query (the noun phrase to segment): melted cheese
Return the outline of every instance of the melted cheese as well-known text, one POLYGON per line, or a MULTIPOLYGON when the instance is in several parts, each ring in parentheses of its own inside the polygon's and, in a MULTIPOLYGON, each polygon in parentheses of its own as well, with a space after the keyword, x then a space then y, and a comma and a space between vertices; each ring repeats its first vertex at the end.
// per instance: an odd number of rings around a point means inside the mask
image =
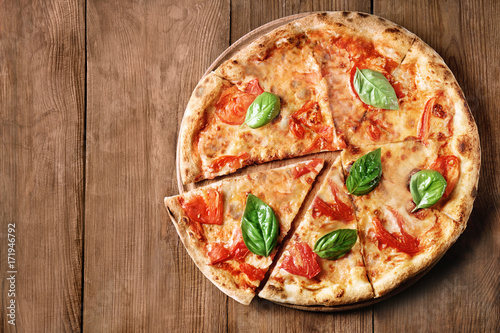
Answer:
MULTIPOLYGON (((259 295, 261 297, 276 301, 295 304, 305 304, 328 305, 343 304, 367 299, 372 297, 372 288, 367 278, 361 253, 361 248, 359 240, 345 256, 337 260, 318 259, 321 269, 319 275, 311 279, 292 274, 281 268, 284 258, 289 255, 288 248, 296 242, 306 242, 312 249, 317 240, 324 235, 334 230, 347 228, 357 229, 356 218, 349 222, 343 221, 335 221, 325 216, 313 218, 313 208, 309 207, 304 218, 300 223, 278 262, 267 283, 259 295)), ((332 167, 316 196, 328 202, 334 202, 335 199, 330 188, 330 182, 333 182, 340 191, 339 196, 340 200, 351 205, 344 185, 339 158, 332 167)))

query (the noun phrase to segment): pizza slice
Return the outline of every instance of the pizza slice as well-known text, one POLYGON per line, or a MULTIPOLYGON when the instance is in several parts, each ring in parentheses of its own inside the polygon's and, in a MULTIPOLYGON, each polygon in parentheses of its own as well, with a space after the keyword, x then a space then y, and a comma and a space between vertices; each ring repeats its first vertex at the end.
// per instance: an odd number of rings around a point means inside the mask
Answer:
POLYGON ((225 180, 172 197, 165 198, 165 205, 171 214, 172 220, 183 243, 195 263, 205 276, 227 295, 244 304, 249 304, 255 295, 255 291, 268 269, 276 252, 276 244, 280 244, 290 228, 292 222, 317 175, 323 166, 323 159, 314 159, 276 169, 258 172, 225 180))
POLYGON ((356 146, 361 146, 379 143, 398 142, 410 139, 426 140, 431 139, 445 141, 457 132, 466 131, 473 135, 477 135, 475 124, 466 101, 461 90, 452 73, 438 54, 421 40, 417 38, 400 66, 393 71, 390 81, 396 91, 399 103, 399 110, 387 110, 370 108, 347 134, 349 143, 356 146))
POLYGON ((353 206, 345 188, 341 165, 339 156, 334 163, 309 208, 285 248, 283 254, 280 258, 259 296, 266 299, 277 302, 304 305, 317 305, 332 306, 351 303, 373 298, 372 287, 368 281, 361 252, 361 246, 357 236, 357 225, 353 206))
POLYGON ((470 213, 474 199, 471 195, 466 199, 460 194, 471 184, 477 184, 477 170, 469 170, 466 158, 463 154, 456 155, 444 145, 435 140, 427 140, 426 142, 412 141, 359 148, 350 148, 343 151, 341 155, 346 174, 348 187, 353 195, 358 221, 359 236, 363 247, 364 259, 369 278, 373 286, 376 297, 386 294, 408 279, 429 267, 438 260, 455 241, 465 228, 467 218, 456 218, 470 213), (367 158, 378 153, 380 157, 378 167, 375 158, 367 158), (378 183, 374 176, 381 170, 378 183))
MULTIPOLYGON (((377 142, 382 142, 398 140, 397 133, 391 133, 396 129, 384 128, 382 132, 375 128, 370 132, 360 127, 370 114, 397 108, 397 97, 401 97, 403 93, 401 85, 395 80, 394 75, 410 48, 416 36, 405 29, 384 19, 362 13, 350 12, 336 12, 334 13, 322 13, 311 16, 303 20, 303 24, 309 27, 306 33, 314 47, 314 54, 321 66, 321 73, 326 80, 330 107, 333 117, 339 143, 354 145, 377 142), (357 88, 358 77, 365 78, 360 71, 371 71, 380 77, 373 77, 364 80, 363 87, 369 98, 380 97, 379 89, 371 84, 374 78, 379 81, 381 77, 385 84, 393 88, 394 99, 390 105, 384 106, 376 104, 375 106, 360 98, 357 88)), ((372 121, 373 126, 379 125, 376 121, 372 121)))

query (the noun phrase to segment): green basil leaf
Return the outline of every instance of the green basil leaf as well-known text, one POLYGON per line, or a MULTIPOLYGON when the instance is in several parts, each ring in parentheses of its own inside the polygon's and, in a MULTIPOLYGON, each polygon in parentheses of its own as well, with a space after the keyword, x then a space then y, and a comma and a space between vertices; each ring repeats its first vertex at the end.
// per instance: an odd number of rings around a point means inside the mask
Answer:
POLYGON ((267 124, 279 114, 280 108, 280 101, 279 97, 271 93, 267 92, 263 92, 263 93, 256 97, 252 104, 248 107, 244 124, 246 124, 252 128, 256 128, 261 127, 267 124))
POLYGON ((244 242, 247 247, 252 253, 263 256, 268 256, 274 248, 277 242, 279 231, 279 225, 276 217, 271 207, 255 196, 250 193, 247 198, 245 210, 242 219, 241 228, 244 242))
POLYGON ((399 110, 398 99, 394 89, 388 80, 382 73, 368 69, 359 70, 357 67, 353 82, 354 87, 360 99, 365 103, 382 109, 399 110))
POLYGON ((315 253, 322 258, 326 259, 335 260, 340 258, 343 256, 353 247, 357 240, 357 231, 354 229, 339 229, 331 232, 323 236, 315 242, 314 251, 315 253))
POLYGON ((352 165, 349 176, 346 181, 346 186, 350 194, 359 196, 364 195, 372 191, 378 184, 382 174, 381 155, 381 147, 375 150, 362 156, 352 165))
POLYGON ((430 207, 439 201, 446 189, 447 183, 444 177, 436 170, 422 170, 413 175, 410 180, 410 191, 416 206, 412 212, 416 211, 417 209, 430 207))

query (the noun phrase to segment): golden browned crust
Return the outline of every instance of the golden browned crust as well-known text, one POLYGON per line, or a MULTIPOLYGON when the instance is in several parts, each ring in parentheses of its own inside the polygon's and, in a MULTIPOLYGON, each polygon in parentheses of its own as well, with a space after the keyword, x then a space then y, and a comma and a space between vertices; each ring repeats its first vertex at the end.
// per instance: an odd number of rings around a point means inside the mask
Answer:
POLYGON ((443 206, 442 211, 458 222, 462 224, 462 231, 466 226, 467 220, 471 212, 476 195, 481 161, 479 136, 477 127, 462 91, 453 74, 444 61, 433 49, 417 37, 408 56, 408 62, 416 62, 421 77, 425 78, 425 85, 437 91, 443 91, 447 99, 451 101, 454 112, 452 128, 453 132, 452 136, 444 141, 440 155, 454 155, 460 158, 460 177, 447 203, 443 206))
POLYGON ((377 16, 359 12, 323 12, 314 14, 297 21, 302 25, 304 30, 308 32, 317 31, 325 32, 336 35, 344 35, 356 37, 362 37, 372 41, 377 51, 382 55, 400 62, 408 51, 416 36, 404 28, 392 22, 377 16))
MULTIPOLYGON (((271 49, 284 43, 291 46, 298 45, 314 31, 323 31, 332 34, 358 36, 372 40, 377 51, 381 54, 397 61, 413 62, 417 64, 421 83, 433 91, 442 91, 452 102, 454 112, 452 137, 439 141, 441 146, 439 155, 454 155, 460 158, 460 177, 448 201, 442 205, 440 211, 448 216, 439 216, 440 226, 437 238, 433 239, 422 253, 410 258, 402 265, 381 272, 378 278, 371 281, 376 297, 384 295, 430 267, 439 260, 464 230, 476 196, 480 165, 480 145, 477 127, 463 94, 454 76, 443 60, 434 50, 413 34, 398 25, 379 17, 357 12, 329 12, 327 13, 316 13, 274 30, 260 38, 238 53, 200 81, 193 93, 188 104, 180 131, 179 151, 181 180, 185 184, 196 181, 202 174, 202 164, 200 156, 193 148, 197 135, 203 128, 207 111, 216 101, 223 87, 248 81, 248 74, 245 70, 245 64, 251 59, 264 60, 271 49)), ((204 275, 226 294, 244 304, 249 304, 255 295, 251 292, 233 288, 231 277, 226 277, 208 264, 195 243, 190 238, 177 197, 165 198, 165 205, 173 217, 173 222, 186 249, 204 275)), ((358 294, 354 291, 348 299, 341 286, 336 286, 327 291, 322 302, 312 298, 310 293, 296 290, 293 300, 286 298, 291 292, 285 290, 283 285, 268 283, 258 296, 277 302, 307 305, 323 304, 329 306, 365 300, 367 293, 360 289, 358 294)))
MULTIPOLYGON (((256 294, 253 291, 242 289, 235 287, 233 280, 228 272, 216 268, 208 264, 208 259, 203 256, 202 251, 196 244, 201 244, 195 239, 194 235, 190 236, 188 225, 188 217, 184 216, 182 209, 178 201, 178 196, 165 198, 164 202, 168 212, 171 214, 171 219, 176 229, 178 234, 188 253, 202 273, 218 288, 232 298, 243 304, 248 305, 256 294)), ((209 186, 212 187, 217 187, 217 184, 209 186)))
POLYGON ((259 38, 237 53, 231 58, 220 65, 215 71, 216 74, 230 81, 235 84, 240 84, 248 75, 245 70, 246 65, 250 59, 262 60, 266 58, 267 54, 276 47, 286 44, 291 46, 299 44, 304 36, 299 21, 294 21, 270 32, 259 38))
POLYGON ((454 221, 443 215, 438 218, 440 228, 436 233, 440 237, 429 237, 426 242, 428 247, 424 251, 409 259, 402 264, 384 272, 375 280, 370 279, 375 293, 375 297, 380 297, 388 293, 420 273, 432 267, 456 241, 461 232, 459 225, 454 221))
POLYGON ((210 73, 200 81, 193 92, 186 108, 180 128, 179 155, 179 163, 182 182, 186 184, 194 182, 202 173, 202 162, 198 152, 194 148, 196 141, 197 134, 202 130, 205 125, 205 119, 208 108, 215 103, 223 88, 231 84, 213 73, 210 73))

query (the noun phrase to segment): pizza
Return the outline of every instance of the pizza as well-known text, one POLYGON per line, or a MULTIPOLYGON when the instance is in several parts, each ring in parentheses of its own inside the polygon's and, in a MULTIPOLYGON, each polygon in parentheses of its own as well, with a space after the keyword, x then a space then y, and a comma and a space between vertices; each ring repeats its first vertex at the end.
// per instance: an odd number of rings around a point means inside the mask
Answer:
POLYGON ((253 205, 253 211, 249 214, 267 214, 261 206, 268 207, 273 213, 277 222, 276 243, 280 244, 290 228, 292 222, 317 175, 323 167, 323 159, 315 159, 276 169, 258 172, 226 180, 179 195, 165 199, 165 204, 173 216, 173 220, 179 235, 187 250, 200 270, 219 288, 227 294, 243 304, 249 304, 255 294, 255 290, 259 285, 271 263, 276 251, 272 251, 262 256, 249 251, 247 247, 248 241, 244 241, 242 230, 242 220, 248 215, 249 199, 259 203, 253 205))
POLYGON ((360 242, 355 236, 354 243, 346 254, 335 260, 319 257, 313 250, 317 242, 324 237, 349 237, 353 232, 356 236, 357 225, 354 208, 344 184, 342 169, 339 156, 331 168, 303 218, 289 241, 263 289, 259 292, 259 297, 278 302, 302 305, 321 305, 330 306, 353 303, 373 298, 373 290, 371 285, 368 281, 367 274, 363 261, 360 242))
POLYGON ((248 304, 255 295, 275 302, 308 306, 314 305, 332 307, 361 302, 388 294, 428 269, 439 260, 465 229, 477 192, 480 164, 480 146, 477 128, 464 96, 454 76, 440 56, 417 36, 398 25, 376 16, 354 12, 329 12, 311 14, 269 32, 238 51, 202 79, 192 93, 181 124, 178 146, 178 169, 182 185, 194 190, 164 200, 184 245, 200 270, 223 291, 241 303, 248 304), (248 165, 264 164, 257 173, 249 173, 248 165), (268 207, 265 213, 256 213, 254 207, 268 207), (270 237, 271 224, 280 229, 270 237), (322 173, 323 162, 330 171, 322 173), (326 161, 315 158, 319 152, 326 161), (222 181, 210 180, 225 175, 222 181), (274 170, 275 164, 286 165, 274 170))

